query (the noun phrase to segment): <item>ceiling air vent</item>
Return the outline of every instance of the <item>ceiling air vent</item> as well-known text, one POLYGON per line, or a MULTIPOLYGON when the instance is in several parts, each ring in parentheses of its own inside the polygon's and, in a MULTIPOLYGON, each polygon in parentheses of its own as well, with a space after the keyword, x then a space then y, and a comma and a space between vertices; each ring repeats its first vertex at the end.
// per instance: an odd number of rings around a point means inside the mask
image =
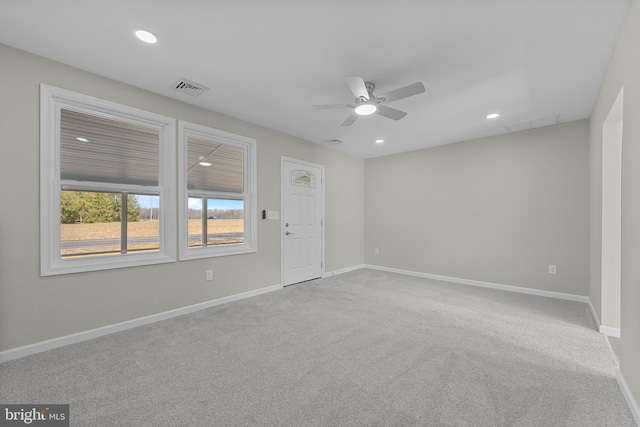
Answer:
POLYGON ((529 121, 511 124, 504 126, 508 132, 513 132, 547 126, 554 125, 558 125, 558 119, 559 115, 554 115, 546 117, 529 121))
POLYGON ((342 144, 345 142, 341 140, 336 138, 331 138, 333 139, 328 139, 323 141, 324 144, 329 145, 337 145, 342 144))
POLYGON ((174 89, 179 92, 187 94, 191 96, 197 97, 198 96, 207 90, 209 90, 209 88, 205 86, 195 82, 183 78, 179 78, 174 85, 174 89))

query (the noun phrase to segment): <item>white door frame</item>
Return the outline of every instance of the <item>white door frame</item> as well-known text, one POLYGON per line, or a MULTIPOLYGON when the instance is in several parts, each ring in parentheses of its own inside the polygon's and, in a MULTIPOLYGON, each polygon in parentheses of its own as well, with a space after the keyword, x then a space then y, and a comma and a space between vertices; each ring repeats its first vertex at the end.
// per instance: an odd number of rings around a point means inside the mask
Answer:
POLYGON ((284 247, 285 229, 284 225, 285 213, 285 191, 286 185, 285 179, 289 179, 289 177, 285 177, 284 170, 284 165, 285 161, 293 162, 302 165, 318 168, 321 170, 321 175, 320 179, 321 185, 321 249, 321 277, 324 277, 325 271, 325 187, 324 183, 325 173, 325 166, 323 165, 284 156, 281 156, 281 213, 280 217, 281 221, 281 284, 284 284, 285 252, 284 247))

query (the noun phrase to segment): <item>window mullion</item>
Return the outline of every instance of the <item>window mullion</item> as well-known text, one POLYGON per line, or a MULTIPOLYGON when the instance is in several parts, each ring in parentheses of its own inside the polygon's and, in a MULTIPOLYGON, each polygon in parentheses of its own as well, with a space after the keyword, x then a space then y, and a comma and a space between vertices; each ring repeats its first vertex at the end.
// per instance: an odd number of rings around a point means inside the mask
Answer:
POLYGON ((121 240, 121 253, 123 254, 127 253, 127 249, 128 243, 127 244, 128 226, 128 194, 123 192, 121 195, 121 240))
POLYGON ((202 237, 202 247, 207 247, 208 239, 208 213, 207 198, 203 196, 202 201, 202 215, 201 213, 202 221, 202 231, 201 229, 202 237))

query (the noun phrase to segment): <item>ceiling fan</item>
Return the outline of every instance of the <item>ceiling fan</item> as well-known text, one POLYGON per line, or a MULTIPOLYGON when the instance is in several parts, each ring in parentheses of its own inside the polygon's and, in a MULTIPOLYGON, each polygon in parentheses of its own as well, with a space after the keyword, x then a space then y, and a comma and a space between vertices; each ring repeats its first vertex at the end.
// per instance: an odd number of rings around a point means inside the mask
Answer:
POLYGON ((417 82, 404 87, 387 92, 379 96, 372 94, 376 86, 371 82, 365 82, 363 78, 354 76, 355 77, 345 77, 345 81, 355 96, 355 102, 352 104, 342 104, 312 105, 311 108, 316 109, 351 108, 355 110, 340 126, 350 126, 362 115, 369 115, 375 113, 394 120, 400 120, 408 113, 383 105, 384 104, 405 98, 425 92, 425 87, 421 82, 417 82))

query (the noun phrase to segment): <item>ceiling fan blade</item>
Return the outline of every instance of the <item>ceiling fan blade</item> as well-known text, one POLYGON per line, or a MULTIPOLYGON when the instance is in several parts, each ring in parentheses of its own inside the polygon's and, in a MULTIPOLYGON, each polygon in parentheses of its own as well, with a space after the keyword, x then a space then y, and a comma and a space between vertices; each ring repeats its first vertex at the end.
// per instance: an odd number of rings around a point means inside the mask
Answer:
POLYGON ((359 115, 354 112, 340 125, 343 126, 349 126, 353 124, 359 117, 359 115))
POLYGON ((405 98, 425 92, 425 87, 421 82, 417 82, 410 85, 379 95, 379 97, 384 98, 386 102, 390 102, 405 98))
POLYGON ((346 104, 327 104, 325 105, 311 105, 310 108, 315 109, 330 109, 341 108, 350 107, 350 105, 346 104))
POLYGON ((383 105, 379 105, 377 110, 376 113, 385 117, 395 120, 399 120, 403 118, 408 113, 393 108, 387 107, 383 105))
POLYGON ((368 100, 369 98, 369 94, 366 87, 365 83, 362 77, 357 77, 345 77, 345 80, 351 90, 357 99, 364 98, 368 100))

